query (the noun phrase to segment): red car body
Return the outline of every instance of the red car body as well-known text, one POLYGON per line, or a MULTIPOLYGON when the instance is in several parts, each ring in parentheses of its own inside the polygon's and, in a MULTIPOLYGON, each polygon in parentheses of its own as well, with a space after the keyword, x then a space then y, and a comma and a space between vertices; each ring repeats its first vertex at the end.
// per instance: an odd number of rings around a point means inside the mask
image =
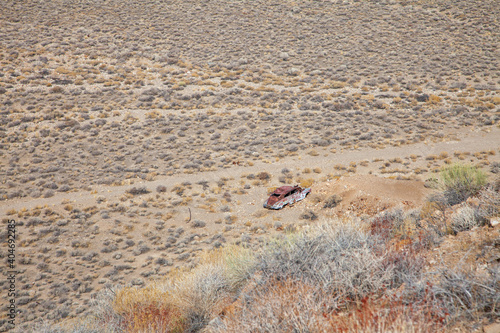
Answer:
POLYGON ((292 204, 298 201, 302 200, 311 192, 310 188, 303 189, 298 186, 283 186, 276 189, 269 197, 264 203, 264 208, 273 209, 279 209, 283 208, 286 204, 292 204))

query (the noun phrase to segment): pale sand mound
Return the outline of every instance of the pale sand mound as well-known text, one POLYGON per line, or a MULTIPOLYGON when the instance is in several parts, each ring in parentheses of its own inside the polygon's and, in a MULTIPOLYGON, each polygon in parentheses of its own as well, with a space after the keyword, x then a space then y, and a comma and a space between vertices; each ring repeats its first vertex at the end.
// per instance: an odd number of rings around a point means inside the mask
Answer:
POLYGON ((331 213, 338 215, 350 212, 357 214, 355 215, 373 214, 388 208, 400 206, 409 208, 421 206, 427 196, 431 193, 430 189, 425 188, 423 182, 409 180, 405 181, 383 178, 370 175, 352 175, 354 176, 344 177, 325 183, 321 183, 317 186, 313 186, 313 192, 318 196, 318 200, 310 200, 315 203, 308 203, 309 209, 318 206, 323 207, 324 203, 323 201, 333 195, 336 195, 343 200, 334 208, 324 208, 331 210, 331 213), (318 202, 321 198, 322 202, 318 202))

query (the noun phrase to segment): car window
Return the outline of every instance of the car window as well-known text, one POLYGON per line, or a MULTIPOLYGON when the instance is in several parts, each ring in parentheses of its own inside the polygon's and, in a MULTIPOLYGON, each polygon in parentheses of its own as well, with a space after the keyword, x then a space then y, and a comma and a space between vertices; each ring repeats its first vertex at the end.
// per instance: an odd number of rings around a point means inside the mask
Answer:
POLYGON ((279 197, 280 195, 276 193, 274 193, 270 196, 279 197))

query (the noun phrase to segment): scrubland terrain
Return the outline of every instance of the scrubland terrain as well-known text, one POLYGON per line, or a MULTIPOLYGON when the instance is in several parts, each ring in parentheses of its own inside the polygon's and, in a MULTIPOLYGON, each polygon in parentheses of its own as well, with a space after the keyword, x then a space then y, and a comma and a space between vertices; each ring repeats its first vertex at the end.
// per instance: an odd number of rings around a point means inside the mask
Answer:
MULTIPOLYGON (((2 260, 6 262, 7 219, 16 219, 17 316, 15 331, 55 331, 81 326, 81 332, 128 331, 319 331, 378 331, 492 330, 498 317, 499 264, 498 206, 500 71, 500 8, 497 1, 165 1, 5 1, 0 2, 0 205, 2 260), (443 188, 440 171, 458 163, 472 165, 489 177, 467 198, 451 198, 443 188), (313 188, 306 200, 277 212, 263 209, 262 204, 271 190, 287 183, 313 188), (345 266, 318 266, 318 261, 339 262, 339 256, 348 256, 345 266), (300 304, 281 313, 277 310, 283 304, 300 304), (275 302, 258 304, 265 294, 275 302), (349 267, 359 267, 359 275, 350 275, 349 267), (216 294, 193 293, 197 287, 216 294), (308 275, 311 268, 327 275, 308 275), (360 257, 368 266, 353 265, 360 257), (393 313, 387 310, 387 304, 397 304, 393 313), (275 317, 258 317, 263 310, 275 317), (199 281, 214 281, 210 288, 199 281)), ((0 331, 13 329, 7 322, 3 303, 0 331)), ((7 298, 6 278, 0 281, 2 299, 7 298)))

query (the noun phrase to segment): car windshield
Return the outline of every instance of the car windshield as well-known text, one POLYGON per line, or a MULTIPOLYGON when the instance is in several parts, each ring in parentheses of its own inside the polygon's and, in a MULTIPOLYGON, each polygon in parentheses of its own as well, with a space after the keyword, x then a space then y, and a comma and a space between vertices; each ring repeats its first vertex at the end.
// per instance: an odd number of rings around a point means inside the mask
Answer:
POLYGON ((279 197, 280 195, 281 194, 273 193, 271 196, 279 197))

